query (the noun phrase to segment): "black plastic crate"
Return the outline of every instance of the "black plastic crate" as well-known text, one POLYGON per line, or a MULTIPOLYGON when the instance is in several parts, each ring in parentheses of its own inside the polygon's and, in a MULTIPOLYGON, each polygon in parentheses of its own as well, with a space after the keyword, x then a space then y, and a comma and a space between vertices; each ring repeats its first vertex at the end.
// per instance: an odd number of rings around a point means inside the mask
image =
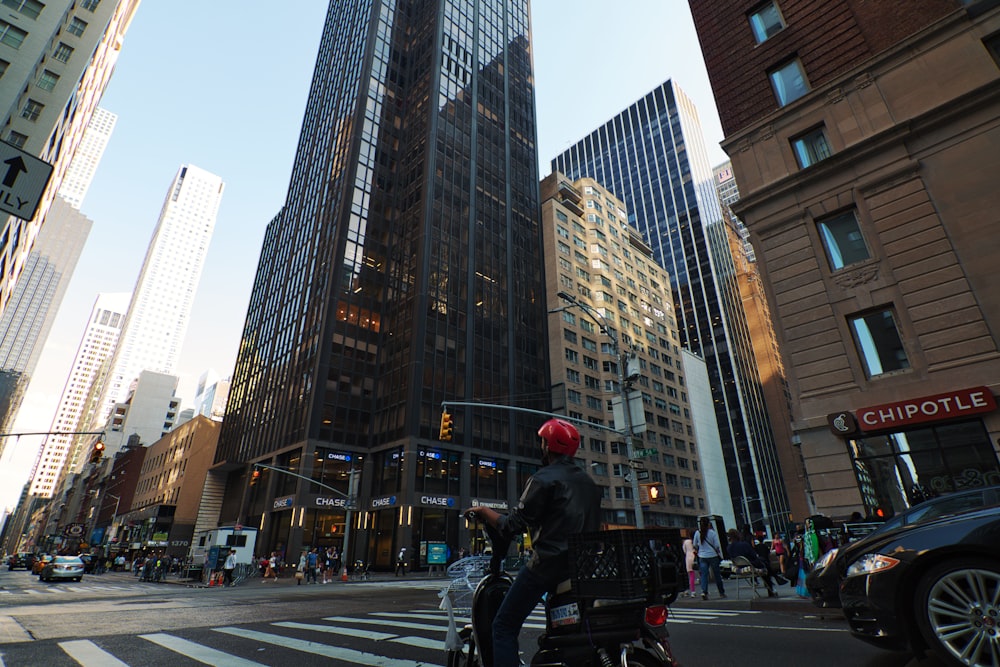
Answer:
POLYGON ((681 530, 674 528, 659 528, 655 529, 597 531, 570 536, 569 548, 571 581, 574 593, 581 598, 627 599, 645 597, 657 594, 668 594, 678 587, 678 565, 681 561, 681 530))

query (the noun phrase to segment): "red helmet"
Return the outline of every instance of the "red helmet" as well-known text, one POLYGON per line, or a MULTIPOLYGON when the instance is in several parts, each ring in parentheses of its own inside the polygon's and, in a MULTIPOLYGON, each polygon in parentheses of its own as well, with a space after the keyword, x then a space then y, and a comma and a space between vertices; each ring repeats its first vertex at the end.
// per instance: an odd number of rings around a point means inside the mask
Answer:
POLYGON ((577 429, 568 422, 558 419, 551 419, 542 425, 538 432, 539 436, 545 440, 549 451, 558 454, 574 456, 579 447, 581 438, 577 429))

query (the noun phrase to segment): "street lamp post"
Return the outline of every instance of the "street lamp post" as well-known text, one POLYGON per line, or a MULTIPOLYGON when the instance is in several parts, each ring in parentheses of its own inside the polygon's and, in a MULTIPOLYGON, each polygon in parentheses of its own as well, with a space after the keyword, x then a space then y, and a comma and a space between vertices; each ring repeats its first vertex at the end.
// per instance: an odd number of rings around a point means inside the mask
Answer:
POLYGON ((629 476, 636 520, 636 526, 639 530, 644 528, 644 518, 639 493, 639 487, 636 471, 633 465, 634 455, 632 440, 633 436, 633 429, 625 371, 628 359, 626 353, 622 351, 618 338, 603 313, 589 305, 578 301, 572 294, 562 291, 556 295, 574 307, 578 307, 591 318, 603 334, 609 338, 617 361, 619 385, 619 391, 621 396, 624 421, 624 434, 629 471, 629 476))

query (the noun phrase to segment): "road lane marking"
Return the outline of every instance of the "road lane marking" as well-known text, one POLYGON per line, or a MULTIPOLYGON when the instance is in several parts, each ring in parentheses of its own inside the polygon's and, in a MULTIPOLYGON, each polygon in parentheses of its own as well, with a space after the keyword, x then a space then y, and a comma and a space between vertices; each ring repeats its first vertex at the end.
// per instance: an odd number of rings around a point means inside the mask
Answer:
POLYGON ((162 633, 157 633, 138 636, 174 652, 215 667, 266 667, 260 663, 229 654, 225 652, 170 635, 162 633))
POLYGON ((83 667, 130 667, 125 663, 119 660, 109 653, 105 651, 89 640, 74 640, 65 642, 59 642, 58 646, 73 659, 83 667))
MULTIPOLYGON (((431 628, 427 624, 409 623, 402 621, 388 619, 366 618, 337 616, 335 617, 325 617, 324 620, 335 622, 349 622, 378 625, 411 629, 434 629, 440 631, 446 630, 447 626, 431 628)), ((531 623, 525 622, 523 627, 528 628, 545 628, 545 623, 531 623)), ((447 619, 440 619, 444 621, 447 619)))
POLYGON ((336 626, 312 624, 287 621, 289 622, 275 622, 271 624, 275 626, 296 629, 300 629, 326 633, 356 637, 378 641, 396 638, 400 635, 396 633, 388 633, 349 628, 344 628, 336 626))
POLYGON ((374 667, 444 667, 434 663, 391 658, 385 656, 339 647, 331 646, 323 644, 235 627, 217 627, 214 631, 304 652, 344 661, 374 667))

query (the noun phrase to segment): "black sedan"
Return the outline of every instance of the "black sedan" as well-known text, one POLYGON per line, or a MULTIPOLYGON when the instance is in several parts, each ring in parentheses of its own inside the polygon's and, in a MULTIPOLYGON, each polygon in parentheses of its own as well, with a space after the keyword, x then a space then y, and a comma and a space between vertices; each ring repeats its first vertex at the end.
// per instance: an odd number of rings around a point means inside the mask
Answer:
POLYGON ((996 485, 950 493, 929 499, 895 515, 862 539, 824 554, 807 576, 806 584, 815 605, 824 608, 841 608, 840 588, 849 564, 866 551, 869 540, 909 525, 923 523, 977 509, 1000 506, 1000 485, 996 485))
POLYGON ((902 527, 871 536, 857 543, 862 549, 852 549, 840 588, 840 600, 852 635, 883 648, 921 653, 931 651, 947 663, 967 667, 1000 667, 1000 507, 993 507, 902 527))

